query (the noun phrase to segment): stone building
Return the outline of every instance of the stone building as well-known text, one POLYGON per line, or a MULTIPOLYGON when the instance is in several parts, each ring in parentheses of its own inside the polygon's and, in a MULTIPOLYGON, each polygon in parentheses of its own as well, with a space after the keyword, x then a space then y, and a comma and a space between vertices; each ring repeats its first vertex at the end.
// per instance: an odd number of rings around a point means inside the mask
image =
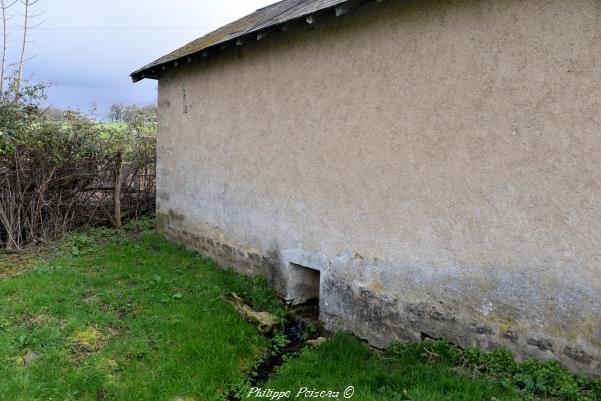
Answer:
POLYGON ((522 357, 556 358, 572 370, 596 376, 601 370, 601 0, 408 0, 404 1, 284 0, 254 13, 186 45, 133 73, 132 80, 159 79, 158 224, 170 237, 244 273, 263 274, 278 292, 297 303, 318 296, 321 318, 330 329, 345 329, 381 348, 393 340, 418 341, 424 337, 445 338, 461 346, 507 347, 522 357))

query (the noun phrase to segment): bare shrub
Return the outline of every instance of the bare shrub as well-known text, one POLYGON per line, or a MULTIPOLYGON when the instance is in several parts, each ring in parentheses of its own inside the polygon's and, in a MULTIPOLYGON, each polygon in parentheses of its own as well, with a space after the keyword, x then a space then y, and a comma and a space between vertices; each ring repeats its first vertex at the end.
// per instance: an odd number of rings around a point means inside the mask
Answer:
POLYGON ((100 225, 110 223, 120 228, 121 218, 138 217, 154 210, 154 191, 156 132, 156 117, 151 113, 140 112, 130 124, 114 125, 99 123, 80 113, 66 112, 61 119, 49 118, 38 105, 44 98, 44 85, 23 86, 18 97, 8 92, 16 90, 15 83, 11 81, 10 89, 0 97, 0 247, 7 249, 18 248, 28 244, 53 239, 69 230, 86 225, 100 225), (121 172, 119 181, 114 177, 121 172))

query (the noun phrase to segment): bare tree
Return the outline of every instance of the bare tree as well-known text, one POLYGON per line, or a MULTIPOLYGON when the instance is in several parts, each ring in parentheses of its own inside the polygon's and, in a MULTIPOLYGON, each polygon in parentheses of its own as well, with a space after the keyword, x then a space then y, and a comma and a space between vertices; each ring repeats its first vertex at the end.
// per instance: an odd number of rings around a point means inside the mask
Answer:
POLYGON ((150 105, 142 106, 133 104, 131 105, 125 106, 123 113, 123 121, 127 123, 131 124, 135 122, 137 117, 142 113, 146 113, 147 115, 156 116, 158 113, 158 108, 154 105, 150 105))
POLYGON ((2 58, 0 72, 0 94, 4 93, 4 81, 6 70, 7 57, 8 45, 8 29, 7 24, 9 19, 7 13, 10 8, 18 1, 16 0, 7 2, 6 0, 0 0, 0 6, 2 14, 2 27, 3 37, 2 58))
POLYGON ((122 103, 115 103, 110 106, 110 108, 108 112, 108 118, 113 122, 120 122, 124 121, 124 117, 125 107, 122 103))
POLYGON ((21 85, 23 74, 25 59, 25 54, 29 31, 35 28, 43 23, 43 21, 35 25, 31 25, 31 22, 42 14, 34 14, 31 8, 41 0, 20 0, 24 7, 24 16, 23 34, 20 53, 17 71, 16 83, 15 84, 17 94, 19 93, 21 85))

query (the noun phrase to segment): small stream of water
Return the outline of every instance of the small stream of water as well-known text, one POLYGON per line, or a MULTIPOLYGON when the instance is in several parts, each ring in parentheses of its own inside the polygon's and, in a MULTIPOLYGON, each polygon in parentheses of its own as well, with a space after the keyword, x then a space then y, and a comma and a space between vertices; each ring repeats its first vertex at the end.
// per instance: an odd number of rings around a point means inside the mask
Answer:
MULTIPOLYGON (((307 326, 312 325, 313 337, 318 336, 322 330, 318 320, 319 314, 318 299, 292 308, 290 315, 285 323, 283 333, 286 337, 288 341, 287 345, 278 349, 272 349, 269 354, 260 362, 256 369, 249 378, 250 383, 252 387, 259 387, 269 380, 278 367, 282 365, 286 356, 296 354, 305 347, 307 340, 312 338, 306 338, 307 334, 307 326)), ((230 393, 228 397, 228 401, 242 401, 235 393, 230 393)))

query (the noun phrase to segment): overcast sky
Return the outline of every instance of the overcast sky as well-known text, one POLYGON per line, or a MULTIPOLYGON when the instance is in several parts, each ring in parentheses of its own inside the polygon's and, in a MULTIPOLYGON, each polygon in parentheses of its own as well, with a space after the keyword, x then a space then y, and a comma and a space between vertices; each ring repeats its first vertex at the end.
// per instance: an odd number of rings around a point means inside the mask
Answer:
MULTIPOLYGON (((25 76, 35 81, 52 82, 53 86, 49 91, 49 103, 59 107, 69 107, 87 111, 92 103, 97 103, 100 117, 113 102, 148 104, 156 101, 156 81, 146 80, 133 85, 128 75, 145 64, 210 31, 276 1, 274 0, 41 0, 35 5, 35 11, 44 13, 37 21, 45 20, 41 26, 32 31, 32 40, 27 51, 27 56, 35 56, 27 63, 25 76)), ((21 25, 20 15, 14 15, 10 22, 12 27, 9 38, 13 53, 17 47, 21 33, 16 25, 21 25)))

